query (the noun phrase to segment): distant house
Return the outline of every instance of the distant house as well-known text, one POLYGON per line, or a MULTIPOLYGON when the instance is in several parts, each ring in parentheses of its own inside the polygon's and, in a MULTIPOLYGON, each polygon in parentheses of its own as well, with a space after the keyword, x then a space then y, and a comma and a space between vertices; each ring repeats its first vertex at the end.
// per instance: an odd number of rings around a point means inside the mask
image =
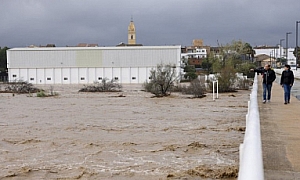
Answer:
POLYGON ((206 47, 200 47, 192 46, 188 46, 190 47, 185 47, 181 49, 182 57, 183 58, 188 59, 192 58, 190 59, 203 59, 207 57, 208 53, 208 51, 206 47))
POLYGON ((204 59, 190 58, 189 57, 188 62, 189 65, 193 65, 197 68, 201 67, 203 60, 204 59))
POLYGON ((46 45, 39 45, 41 46, 31 45, 27 47, 31 48, 44 47, 56 47, 55 44, 48 44, 46 45))
MULTIPOLYGON (((203 40, 201 39, 194 39, 192 43, 192 46, 182 47, 181 50, 181 59, 183 68, 186 65, 194 66, 197 74, 201 74, 202 72, 202 64, 205 59, 206 59, 210 52, 210 46, 204 46, 203 44, 203 40)), ((185 74, 184 70, 183 72, 182 70, 182 74, 185 74)))
POLYGON ((254 60, 256 64, 258 67, 262 67, 266 65, 267 64, 272 64, 270 65, 275 66, 276 62, 276 59, 272 57, 270 59, 270 56, 265 54, 258 54, 260 55, 256 55, 254 58, 254 60))

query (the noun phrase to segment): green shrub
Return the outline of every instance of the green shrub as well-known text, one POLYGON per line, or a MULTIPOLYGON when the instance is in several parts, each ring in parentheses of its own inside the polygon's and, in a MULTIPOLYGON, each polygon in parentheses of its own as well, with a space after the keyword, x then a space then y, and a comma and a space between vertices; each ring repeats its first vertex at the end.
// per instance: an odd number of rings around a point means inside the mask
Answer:
POLYGON ((37 97, 47 97, 47 96, 43 90, 38 92, 37 93, 37 97))
MULTIPOLYGON (((237 79, 236 72, 234 68, 230 66, 227 66, 222 69, 221 69, 220 73, 215 75, 216 79, 217 81, 218 79, 218 84, 219 92, 232 92, 236 90, 236 85, 235 87, 236 79, 237 79)), ((209 89, 212 93, 213 83, 212 81, 209 81, 209 89)))

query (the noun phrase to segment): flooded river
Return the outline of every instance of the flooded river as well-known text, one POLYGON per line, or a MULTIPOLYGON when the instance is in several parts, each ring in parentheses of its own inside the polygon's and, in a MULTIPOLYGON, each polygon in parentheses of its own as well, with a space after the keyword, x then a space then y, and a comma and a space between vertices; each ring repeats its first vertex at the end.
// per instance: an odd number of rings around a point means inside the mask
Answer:
POLYGON ((156 180, 171 179, 212 179, 236 176, 238 169, 239 145, 243 140, 246 114, 250 91, 240 91, 236 93, 221 94, 219 99, 214 102, 211 94, 201 99, 194 99, 178 94, 163 98, 151 98, 151 94, 141 91, 141 87, 136 85, 124 86, 122 93, 78 93, 80 86, 54 86, 54 90, 61 94, 56 97, 41 98, 27 95, 0 94, 0 138, 0 179, 10 179, 14 180, 33 179, 111 179, 115 180, 138 179, 156 180))

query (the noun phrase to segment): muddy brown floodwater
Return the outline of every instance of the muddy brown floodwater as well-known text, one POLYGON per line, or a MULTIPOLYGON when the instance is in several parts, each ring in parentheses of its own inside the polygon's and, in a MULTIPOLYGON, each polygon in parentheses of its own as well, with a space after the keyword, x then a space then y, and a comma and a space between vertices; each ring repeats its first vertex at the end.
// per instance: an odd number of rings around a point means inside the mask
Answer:
MULTIPOLYGON (((220 98, 214 102, 210 93, 203 99, 194 99, 175 93, 170 97, 160 98, 151 98, 151 94, 141 91, 141 85, 128 85, 123 87, 123 92, 117 93, 77 93, 81 86, 62 86, 56 85, 53 89, 61 95, 54 97, 40 98, 35 95, 31 98, 26 94, 12 96, 12 94, 0 94, 0 135, 0 179, 20 180, 27 179, 110 179, 115 180, 140 179, 154 180, 177 179, 214 179, 218 178, 231 179, 236 179, 238 170, 239 144, 243 141, 247 103, 250 91, 220 94, 220 98)), ((50 88, 44 85, 44 89, 50 88)))

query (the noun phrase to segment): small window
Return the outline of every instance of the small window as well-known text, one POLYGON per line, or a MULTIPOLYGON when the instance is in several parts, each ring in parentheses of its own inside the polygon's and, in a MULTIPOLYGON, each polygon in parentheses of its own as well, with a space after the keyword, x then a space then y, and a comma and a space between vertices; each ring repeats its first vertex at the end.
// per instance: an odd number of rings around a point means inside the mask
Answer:
POLYGON ((66 77, 64 77, 64 80, 68 80, 68 78, 66 77))
POLYGON ((118 80, 118 77, 113 78, 116 80, 118 80))
POLYGON ((48 82, 50 80, 52 79, 49 77, 47 77, 48 82))
POLYGON ((98 77, 98 80, 102 80, 102 77, 98 77))
POLYGON ((133 35, 131 35, 131 39, 133 39, 133 35))
POLYGON ((30 81, 34 81, 34 78, 30 78, 30 81))
POLYGON ((152 77, 147 78, 150 79, 152 79, 152 77))
POLYGON ((17 75, 13 74, 12 77, 17 77, 17 75))
POLYGON ((136 78, 137 77, 132 77, 132 80, 135 80, 136 78))
POLYGON ((81 80, 85 80, 85 77, 81 77, 81 80))

